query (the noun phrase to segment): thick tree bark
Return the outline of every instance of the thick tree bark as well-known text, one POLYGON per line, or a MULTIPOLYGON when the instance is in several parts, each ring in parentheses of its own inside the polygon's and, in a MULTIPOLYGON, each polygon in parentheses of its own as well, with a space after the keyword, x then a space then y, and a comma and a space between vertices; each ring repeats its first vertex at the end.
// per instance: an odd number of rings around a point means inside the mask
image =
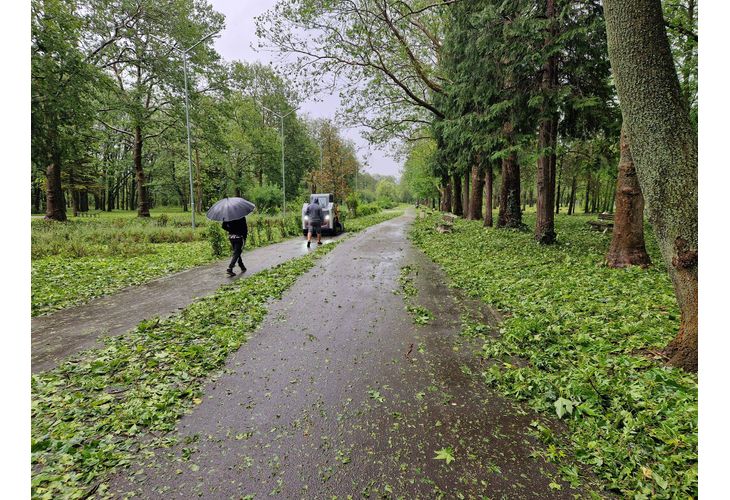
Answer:
POLYGON ((137 125, 134 130, 134 146, 133 159, 136 177, 136 181, 138 205, 138 217, 150 217, 149 204, 145 187, 145 176, 142 164, 142 158, 143 140, 141 127, 137 125))
POLYGON ((650 221, 673 283, 681 314, 680 332, 666 349, 671 363, 690 371, 696 371, 698 362, 698 236, 697 135, 690 118, 686 101, 682 96, 665 28, 661 0, 605 0, 604 5, 609 55, 627 134, 650 221))
POLYGON ((452 213, 455 215, 462 216, 463 214, 462 186, 461 175, 455 174, 453 176, 453 209, 452 213))
POLYGON ((53 151, 50 156, 46 172, 47 181, 46 182, 46 212, 45 219, 50 220, 63 221, 67 220, 66 212, 63 197, 61 179, 61 162, 60 155, 57 147, 52 147, 53 151))
POLYGON ((606 261, 609 267, 620 268, 636 265, 644 268, 652 264, 645 246, 643 217, 644 203, 629 145, 623 130, 622 129, 620 144, 621 155, 618 170, 618 177, 616 187, 616 206, 612 239, 610 247, 606 256, 606 261))
POLYGON ((468 215, 468 219, 473 220, 482 220, 482 192, 484 188, 484 178, 483 178, 479 160, 472 166, 471 173, 471 191, 468 215))
POLYGON ((485 210, 484 227, 493 227, 493 167, 491 161, 486 161, 485 178, 485 210))

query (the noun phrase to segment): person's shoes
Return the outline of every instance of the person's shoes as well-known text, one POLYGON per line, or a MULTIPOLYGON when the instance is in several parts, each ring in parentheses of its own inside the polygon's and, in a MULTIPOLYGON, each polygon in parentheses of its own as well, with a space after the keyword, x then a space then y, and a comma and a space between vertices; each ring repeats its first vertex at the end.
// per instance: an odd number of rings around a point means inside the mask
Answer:
POLYGON ((245 273, 247 270, 247 268, 245 266, 241 265, 238 266, 241 268, 241 273, 245 273))
POLYGON ((320 241, 317 242, 318 245, 322 245, 322 242, 320 241))
POLYGON ((237 274, 230 268, 226 270, 226 274, 229 276, 234 276, 237 274))
POLYGON ((307 241, 307 248, 310 248, 311 244, 311 241, 307 241))

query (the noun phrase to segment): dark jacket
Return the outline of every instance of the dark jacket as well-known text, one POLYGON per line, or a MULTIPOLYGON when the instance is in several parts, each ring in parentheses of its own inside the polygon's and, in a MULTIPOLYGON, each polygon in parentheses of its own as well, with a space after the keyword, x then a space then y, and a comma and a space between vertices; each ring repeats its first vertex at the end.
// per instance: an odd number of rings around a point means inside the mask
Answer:
POLYGON ((248 231, 246 219, 244 216, 243 218, 231 221, 227 221, 223 222, 222 227, 228 232, 230 236, 238 236, 242 237, 246 240, 248 231))
POLYGON ((307 207, 305 214, 309 217, 309 223, 321 223, 323 219, 323 215, 322 208, 318 205, 320 204, 312 203, 307 207))

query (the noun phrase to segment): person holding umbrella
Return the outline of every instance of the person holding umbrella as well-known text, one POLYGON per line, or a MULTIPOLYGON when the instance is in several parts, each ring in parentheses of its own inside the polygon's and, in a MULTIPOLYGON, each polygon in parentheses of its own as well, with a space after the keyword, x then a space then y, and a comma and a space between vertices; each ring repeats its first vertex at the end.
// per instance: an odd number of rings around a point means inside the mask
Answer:
POLYGON ((246 218, 255 208, 254 204, 242 198, 235 197, 233 198, 226 198, 219 201, 210 208, 207 213, 207 217, 211 220, 222 222, 222 226, 229 234, 229 238, 232 248, 232 257, 226 272, 229 276, 235 276, 233 269, 238 262, 242 273, 247 271, 241 256, 242 252, 248 232, 246 218))
POLYGON ((232 258, 226 271, 229 276, 235 276, 236 274, 233 270, 237 262, 241 270, 241 273, 245 273, 247 270, 242 260, 241 254, 247 237, 248 232, 246 218, 244 217, 231 221, 223 221, 222 226, 229 234, 229 240, 233 249, 232 258))

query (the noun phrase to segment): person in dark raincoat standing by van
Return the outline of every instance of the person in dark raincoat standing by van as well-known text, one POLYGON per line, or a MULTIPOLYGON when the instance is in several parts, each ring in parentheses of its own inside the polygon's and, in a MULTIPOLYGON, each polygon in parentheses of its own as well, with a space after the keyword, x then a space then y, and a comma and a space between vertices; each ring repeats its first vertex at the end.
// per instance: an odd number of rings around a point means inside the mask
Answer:
POLYGON ((241 254, 246 240, 248 231, 246 219, 244 216, 243 218, 230 221, 224 221, 222 224, 223 229, 229 233, 229 239, 233 251, 232 258, 226 272, 227 272, 228 276, 235 276, 236 274, 233 270, 237 262, 241 270, 241 273, 245 273, 247 270, 242 260, 241 254))
POLYGON ((307 248, 310 248, 312 233, 317 232, 317 244, 321 246, 321 226, 323 218, 323 212, 320 206, 317 198, 315 198, 312 204, 311 202, 306 209, 305 215, 308 217, 308 225, 309 227, 307 237, 307 248))

